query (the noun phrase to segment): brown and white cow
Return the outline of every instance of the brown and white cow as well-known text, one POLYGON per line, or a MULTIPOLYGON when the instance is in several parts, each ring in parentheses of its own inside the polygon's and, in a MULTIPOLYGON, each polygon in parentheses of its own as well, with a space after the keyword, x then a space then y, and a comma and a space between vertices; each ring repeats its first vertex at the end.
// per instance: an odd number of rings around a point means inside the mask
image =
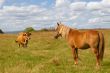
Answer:
POLYGON ((28 41, 30 38, 31 33, 27 32, 21 32, 20 34, 19 32, 17 39, 16 38, 16 43, 20 44, 19 45, 19 47, 22 46, 23 47, 27 47, 28 41))

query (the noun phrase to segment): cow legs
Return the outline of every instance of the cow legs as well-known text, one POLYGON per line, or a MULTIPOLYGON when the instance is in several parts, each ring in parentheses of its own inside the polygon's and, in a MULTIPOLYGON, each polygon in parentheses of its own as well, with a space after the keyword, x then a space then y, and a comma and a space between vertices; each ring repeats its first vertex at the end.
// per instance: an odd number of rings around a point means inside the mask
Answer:
POLYGON ((77 65, 78 63, 78 49, 76 48, 72 48, 72 51, 75 63, 73 64, 77 65))
POLYGON ((27 39, 25 45, 27 48, 28 41, 27 39))
POLYGON ((18 46, 19 44, 19 48, 21 44, 19 42, 18 46))
POLYGON ((94 48, 93 49, 94 53, 96 57, 96 65, 99 66, 100 64, 100 60, 99 57, 100 59, 99 55, 99 51, 98 50, 100 49, 94 48))
POLYGON ((29 40, 25 40, 24 44, 23 42, 24 47, 27 47, 28 41, 29 40))
POLYGON ((28 46, 25 44, 23 44, 23 47, 26 48, 28 46))
POLYGON ((21 46, 25 48, 26 46, 27 48, 26 43, 26 42, 24 42, 20 45, 23 45, 21 46))
POLYGON ((24 44, 22 44, 22 47, 24 47, 24 44))
POLYGON ((27 44, 24 44, 25 49, 27 46, 27 44))

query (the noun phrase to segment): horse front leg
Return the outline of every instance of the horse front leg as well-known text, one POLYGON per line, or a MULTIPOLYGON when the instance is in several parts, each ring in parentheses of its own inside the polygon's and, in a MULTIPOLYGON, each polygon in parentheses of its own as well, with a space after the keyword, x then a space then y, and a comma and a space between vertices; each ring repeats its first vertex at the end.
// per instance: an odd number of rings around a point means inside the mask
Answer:
POLYGON ((78 64, 78 48, 75 48, 76 60, 78 64))
POLYGON ((76 65, 78 64, 78 50, 79 49, 72 47, 72 51, 75 63, 74 61, 75 66, 76 65))

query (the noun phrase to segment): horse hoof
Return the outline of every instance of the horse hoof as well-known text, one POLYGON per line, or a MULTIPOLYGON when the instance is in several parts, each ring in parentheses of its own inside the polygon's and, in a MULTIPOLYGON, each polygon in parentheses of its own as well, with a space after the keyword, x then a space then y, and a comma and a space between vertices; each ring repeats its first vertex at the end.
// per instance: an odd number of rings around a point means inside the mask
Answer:
POLYGON ((100 65, 98 65, 97 67, 96 65, 96 69, 100 70, 98 69, 100 69, 100 65))

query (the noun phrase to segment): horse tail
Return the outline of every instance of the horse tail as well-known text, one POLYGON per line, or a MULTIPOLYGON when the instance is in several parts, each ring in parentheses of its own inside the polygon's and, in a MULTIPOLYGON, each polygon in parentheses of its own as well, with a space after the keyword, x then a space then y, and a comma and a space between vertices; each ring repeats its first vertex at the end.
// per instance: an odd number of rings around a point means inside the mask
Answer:
POLYGON ((103 33, 99 32, 100 41, 99 44, 99 57, 102 62, 103 59, 104 51, 105 45, 105 44, 104 40, 105 42, 103 33))

